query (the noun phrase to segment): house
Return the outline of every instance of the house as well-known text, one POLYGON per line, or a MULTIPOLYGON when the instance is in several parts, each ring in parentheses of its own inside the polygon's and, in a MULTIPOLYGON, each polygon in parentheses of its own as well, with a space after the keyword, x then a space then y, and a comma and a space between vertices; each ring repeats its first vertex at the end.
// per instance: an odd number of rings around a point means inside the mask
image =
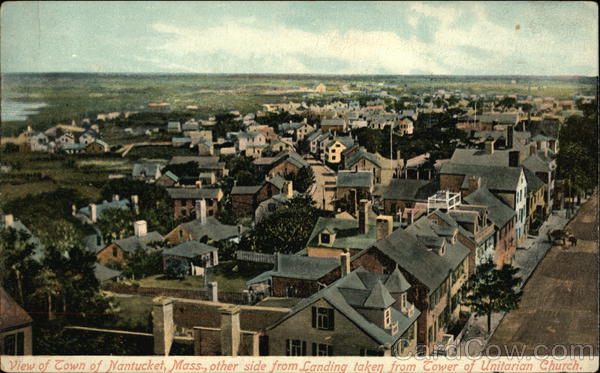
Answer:
MULTIPOLYGON (((89 204, 88 206, 80 208, 74 215, 84 222, 89 223, 95 223, 99 220, 102 219, 104 211, 109 208, 126 210, 130 209, 131 205, 130 201, 127 199, 120 199, 118 195, 113 196, 113 200, 109 202, 107 201, 97 204, 89 204)), ((132 196, 132 200, 134 201, 133 206, 137 205, 137 196, 132 196)))
POLYGON ((377 241, 369 248, 358 253, 351 261, 351 269, 362 267, 371 272, 378 273, 391 274, 398 268, 410 285, 406 299, 422 312, 417 321, 417 342, 432 351, 434 346, 444 338, 450 324, 460 318, 461 298, 468 275, 468 265, 470 250, 457 239, 454 234, 448 235, 447 231, 439 231, 435 229, 436 223, 423 217, 405 229, 395 230, 385 238, 377 241))
POLYGON ((43 259, 44 255, 44 247, 42 243, 19 219, 15 219, 14 214, 0 214, 0 229, 13 229, 18 232, 23 232, 29 237, 27 243, 33 246, 34 250, 34 254, 33 255, 34 259, 39 260, 43 259))
POLYGON ((158 185, 164 187, 178 187, 180 181, 179 177, 170 171, 168 171, 163 175, 162 175, 157 179, 156 180, 156 185, 158 185))
POLYGON ((234 140, 237 151, 241 152, 245 151, 250 146, 263 146, 267 144, 266 137, 262 132, 258 131, 251 131, 247 132, 232 132, 228 134, 228 137, 234 140))
POLYGON ((284 151, 273 157, 262 157, 253 161, 253 164, 272 177, 289 175, 297 173, 302 167, 311 167, 305 159, 294 151, 284 151))
POLYGON ((86 148, 87 147, 83 144, 77 143, 63 143, 60 148, 64 153, 69 154, 79 154, 84 152, 86 148))
MULTIPOLYGON (((527 185, 525 175, 522 168, 518 167, 518 163, 511 162, 512 167, 471 164, 465 164, 448 162, 442 165, 440 172, 440 189, 455 192, 461 192, 463 199, 471 193, 479 188, 484 187, 493 193, 508 206, 514 210, 517 215, 515 227, 515 232, 516 244, 522 243, 527 237, 526 225, 527 205, 527 185)), ((509 155, 512 159, 519 157, 518 151, 511 151, 509 155)))
POLYGON ((253 214, 261 202, 281 193, 284 187, 286 180, 282 177, 277 175, 272 177, 268 177, 263 184, 254 186, 234 186, 230 195, 231 196, 232 210, 238 214, 253 214))
POLYGON ((157 231, 147 232, 147 224, 145 220, 142 220, 134 222, 134 235, 126 238, 116 240, 96 253, 97 261, 102 264, 112 263, 111 262, 123 264, 127 262, 127 257, 135 252, 136 250, 141 249, 147 252, 157 250, 159 250, 163 243, 164 239, 157 231))
POLYGON ((393 179, 388 186, 386 186, 382 195, 384 214, 396 217, 406 209, 414 208, 417 203, 423 202, 427 202, 428 197, 434 194, 438 189, 438 183, 433 180, 401 179, 393 179))
MULTIPOLYGON (((513 209, 512 209, 486 188, 480 187, 464 198, 463 201, 466 205, 475 206, 481 206, 487 208, 487 217, 493 223, 495 231, 494 240, 494 251, 493 258, 495 263, 500 266, 505 263, 510 263, 516 249, 515 230, 516 219, 517 215, 513 209)), ((489 249, 484 249, 479 256, 483 258, 489 254, 489 249)))
POLYGON ((347 251, 353 255, 371 246, 375 241, 384 237, 393 230, 393 222, 386 217, 377 217, 375 222, 369 216, 370 214, 368 201, 361 199, 358 209, 358 220, 352 219, 331 218, 319 217, 307 241, 306 252, 307 256, 322 257, 337 257, 347 251))
POLYGON ((342 161, 342 152, 348 148, 352 147, 354 145, 354 141, 351 137, 347 136, 348 137, 335 137, 328 142, 324 146, 324 153, 322 159, 328 163, 333 164, 340 164, 342 161))
POLYGON ((340 279, 294 306, 290 312, 267 329, 269 356, 386 356, 407 355, 415 352, 417 341, 416 324, 421 314, 407 298, 410 285, 398 270, 388 275, 372 273, 361 267, 351 272, 345 273, 340 279))
POLYGON ((49 137, 45 134, 42 132, 37 132, 32 134, 28 136, 28 140, 31 152, 38 152, 36 151, 44 152, 48 150, 49 137))
POLYGON ((68 144, 74 144, 76 143, 75 136, 73 132, 65 132, 57 138, 55 140, 59 147, 63 147, 68 144))
POLYGON ((0 303, 1 307, 0 328, 0 354, 8 356, 15 356, 32 355, 32 344, 33 334, 32 330, 33 320, 29 314, 10 296, 2 286, 0 286, 0 303))
POLYGON ((187 121, 181 126, 181 129, 184 133, 190 131, 198 131, 199 129, 199 124, 195 119, 191 119, 187 121))
POLYGON ((286 151, 295 151, 295 147, 294 146, 288 139, 284 138, 277 140, 271 142, 266 149, 274 153, 280 153, 286 151))
POLYGON ((109 151, 110 149, 109 145, 107 143, 100 139, 96 138, 90 142, 85 146, 85 152, 89 154, 96 154, 105 153, 109 151))
POLYGON ((217 214, 219 207, 219 203, 223 197, 223 191, 219 188, 188 187, 184 188, 178 187, 180 188, 168 188, 166 189, 173 203, 174 208, 173 215, 175 219, 191 217, 196 213, 198 213, 198 201, 205 201, 205 203, 200 205, 205 207, 207 216, 214 216, 217 214))
POLYGON ((322 159, 324 152, 325 144, 329 142, 333 138, 333 134, 329 132, 322 133, 318 131, 316 131, 306 137, 310 145, 310 153, 322 159))
POLYGON ((321 120, 320 127, 322 132, 338 133, 342 133, 347 131, 347 125, 346 121, 342 118, 338 118, 328 119, 325 118, 321 120))
POLYGON ((411 118, 405 117, 405 118, 401 119, 397 126, 396 127, 397 130, 401 136, 408 135, 412 135, 414 131, 414 122, 411 118))
POLYGON ((163 250, 162 254, 163 260, 163 268, 165 271, 170 261, 177 261, 183 264, 186 269, 186 275, 197 276, 204 276, 206 267, 207 268, 213 267, 219 264, 218 253, 218 248, 200 242, 191 240, 182 243, 172 248, 163 250))
POLYGON ((281 206, 286 204, 293 198, 300 194, 293 190, 293 185, 292 181, 284 181, 279 194, 274 195, 268 199, 260 202, 254 213, 254 220, 256 224, 261 220, 275 211, 281 206))
POLYGON ((370 198, 374 190, 373 173, 366 171, 339 171, 336 178, 336 199, 339 200, 345 199, 357 203, 359 199, 370 198))
POLYGON ((243 226, 236 226, 223 224, 213 217, 207 217, 203 220, 201 217, 191 221, 180 224, 165 236, 165 241, 171 245, 175 245, 192 240, 210 244, 214 242, 229 241, 239 242, 240 236, 248 229, 243 226))
POLYGON ((344 160, 344 170, 361 171, 367 171, 373 173, 374 183, 378 184, 381 183, 381 177, 382 165, 376 154, 370 153, 363 147, 360 147, 358 150, 344 160))
POLYGON ((192 141, 193 140, 189 137, 172 137, 171 142, 174 147, 187 147, 185 146, 191 147, 192 141))
POLYGON ((172 133, 177 133, 181 132, 181 123, 178 121, 169 121, 167 124, 167 132, 172 133))
POLYGON ((317 93, 325 93, 326 91, 326 87, 323 83, 319 83, 316 87, 315 85, 314 92, 317 93))
POLYGON ((295 142, 303 140, 307 135, 315 130, 315 128, 307 123, 306 117, 303 122, 298 123, 290 121, 289 123, 283 123, 278 126, 278 132, 282 135, 290 135, 295 142))
POLYGON ((79 136, 78 141, 78 142, 86 145, 90 143, 99 138, 99 134, 95 131, 90 129, 88 129, 79 136))
MULTIPOLYGON (((215 153, 215 149, 214 145, 215 144, 210 141, 205 140, 201 140, 196 144, 198 149, 198 155, 203 156, 213 156, 215 153)), ((193 146, 193 141, 192 144, 193 146)))
POLYGON ((137 180, 142 180, 148 182, 154 182, 158 180, 162 176, 161 171, 164 166, 163 164, 154 162, 145 162, 141 163, 135 163, 132 170, 132 177, 137 180))

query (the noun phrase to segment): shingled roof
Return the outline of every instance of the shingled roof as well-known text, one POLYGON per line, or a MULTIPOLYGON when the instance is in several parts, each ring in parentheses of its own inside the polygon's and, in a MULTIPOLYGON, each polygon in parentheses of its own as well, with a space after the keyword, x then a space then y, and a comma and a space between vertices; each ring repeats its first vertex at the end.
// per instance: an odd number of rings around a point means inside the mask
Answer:
POLYGON ((488 206, 488 217, 497 227, 501 228, 505 226, 516 214, 514 210, 500 200, 486 188, 480 188, 463 199, 463 202, 470 204, 488 206))
POLYGON ((355 172, 349 171, 341 171, 337 173, 336 184, 337 188, 370 188, 373 186, 373 182, 372 173, 367 171, 359 171, 355 172))
POLYGON ((8 294, 4 288, 0 286, 0 332, 9 329, 20 327, 24 327, 32 323, 32 319, 26 311, 8 294))
POLYGON ((385 189, 383 194, 383 198, 389 200, 414 201, 427 201, 427 198, 435 193, 438 189, 438 183, 434 180, 406 179, 393 179, 385 189))
POLYGON ((307 246, 318 246, 318 235, 325 230, 335 234, 335 240, 331 242, 330 247, 337 248, 364 249, 373 244, 376 240, 376 225, 369 222, 367 234, 360 233, 359 228, 358 221, 353 219, 343 219, 319 217, 315 225, 307 242, 307 246))
POLYGON ((515 191, 517 187, 522 170, 520 167, 510 167, 485 165, 462 164, 450 162, 442 164, 440 174, 465 175, 461 189, 468 189, 468 185, 470 177, 481 177, 481 186, 486 187, 491 190, 506 191, 515 191))
POLYGON ((188 241, 180 244, 174 247, 169 249, 163 250, 162 255, 165 256, 175 256, 189 258, 193 258, 219 250, 215 247, 196 241, 188 241))
MULTIPOLYGON (((200 240, 205 236, 212 241, 219 241, 233 238, 238 236, 238 226, 224 224, 220 222, 214 217, 207 217, 206 222, 204 223, 197 219, 181 224, 191 235, 194 240, 200 240)), ((241 225, 241 233, 245 232, 248 228, 241 225)))

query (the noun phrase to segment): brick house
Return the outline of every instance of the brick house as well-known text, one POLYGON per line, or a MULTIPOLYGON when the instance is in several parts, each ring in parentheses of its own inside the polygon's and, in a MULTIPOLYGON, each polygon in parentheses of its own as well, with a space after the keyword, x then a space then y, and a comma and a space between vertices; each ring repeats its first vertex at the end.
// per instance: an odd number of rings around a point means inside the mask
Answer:
POLYGON ((218 249, 215 247, 196 241, 191 240, 179 244, 172 248, 163 250, 162 254, 163 262, 163 270, 166 270, 169 261, 177 261, 182 263, 187 269, 186 274, 194 276, 203 276, 205 273, 205 269, 213 267, 219 264, 218 249))
POLYGON ((282 176, 291 175, 297 173, 301 168, 310 166, 300 155, 293 151, 288 150, 280 153, 273 157, 262 157, 255 160, 253 164, 270 176, 282 176))
POLYGON ((340 279, 300 302, 285 316, 266 329, 268 340, 268 351, 270 356, 387 356, 406 355, 415 351, 416 343, 416 322, 421 314, 407 298, 407 292, 410 286, 402 274, 397 270, 388 275, 372 273, 363 268, 358 268, 352 272, 345 273, 340 279))
POLYGON ((262 185, 252 186, 234 186, 230 194, 233 211, 237 214, 242 215, 254 214, 260 203, 276 195, 280 194, 283 190, 284 184, 287 181, 282 177, 277 175, 272 177, 268 177, 262 185))
POLYGON ((202 216, 202 207, 200 207, 200 214, 194 220, 180 224, 165 236, 165 241, 171 245, 177 245, 192 240, 210 244, 210 243, 224 241, 232 241, 239 242, 240 236, 248 229, 240 225, 236 226, 223 224, 214 217, 210 217, 202 216))
POLYGON ((461 292, 468 275, 468 258, 470 250, 459 241, 454 234, 448 236, 439 234, 432 228, 437 223, 422 217, 419 221, 405 229, 396 230, 384 239, 377 241, 371 248, 364 250, 352 258, 351 269, 362 267, 373 273, 392 273, 397 266, 411 286, 408 292, 408 299, 421 313, 417 322, 417 342, 427 346, 431 352, 435 344, 441 340, 451 322, 459 318, 461 292))
POLYGON ((374 183, 377 184, 381 183, 381 176, 382 166, 376 154, 371 153, 367 152, 365 148, 361 147, 359 149, 351 154, 346 154, 346 157, 344 161, 344 170, 361 171, 367 171, 373 174, 374 183))
POLYGON ((134 235, 126 238, 116 240, 99 251, 96 254, 97 261, 102 264, 106 264, 111 262, 123 264, 127 262, 127 256, 134 253, 137 249, 141 249, 148 252, 148 251, 159 250, 164 240, 163 236, 155 231, 147 232, 147 222, 142 220, 134 222, 134 235))
POLYGON ((336 199, 339 200, 346 199, 351 202, 355 203, 359 200, 364 199, 369 199, 374 191, 374 180, 372 172, 366 171, 339 171, 336 178, 336 199))
POLYGON ((438 188, 438 183, 434 180, 404 179, 393 179, 390 183, 384 190, 382 195, 384 214, 397 217, 399 212, 403 212, 405 209, 414 208, 417 203, 427 202, 427 198, 435 193, 438 188))
POLYGON ((168 188, 166 189, 173 203, 174 208, 173 213, 175 219, 186 218, 194 215, 196 208, 196 201, 202 200, 206 200, 206 210, 207 216, 214 216, 218 213, 219 203, 223 197, 223 191, 219 188, 212 188, 193 187, 189 188, 168 188))

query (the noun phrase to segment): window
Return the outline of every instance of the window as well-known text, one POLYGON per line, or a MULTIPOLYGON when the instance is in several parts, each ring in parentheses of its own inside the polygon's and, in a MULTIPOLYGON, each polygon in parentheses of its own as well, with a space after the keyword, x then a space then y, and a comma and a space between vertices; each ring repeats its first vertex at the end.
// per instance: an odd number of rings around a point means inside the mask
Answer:
POLYGON ((113 257, 117 257, 118 253, 116 246, 113 246, 112 251, 112 255, 113 257))
POLYGON ((15 334, 11 334, 4 337, 4 349, 3 354, 6 355, 16 355, 16 336, 15 334))
POLYGON ((179 238, 182 239, 184 235, 184 233, 182 229, 180 229, 178 233, 179 233, 179 238))
POLYGON ((391 323, 391 313, 389 308, 387 308, 384 312, 384 326, 387 328, 391 323))
POLYGON ((331 158, 331 161, 336 161, 337 160, 337 156, 333 155, 331 158))
POLYGON ((330 242, 330 234, 325 233, 321 233, 320 238, 321 236, 321 243, 324 244, 329 244, 330 242))
POLYGON ((407 294, 405 293, 403 293, 400 298, 401 308, 402 310, 406 310, 407 294))
POLYGON ((312 327, 323 330, 334 330, 334 310, 332 309, 326 308, 312 307, 312 327))
POLYGON ((312 356, 333 356, 333 350, 331 345, 322 344, 318 343, 312 343, 312 356))
POLYGON ((306 356, 306 343, 305 341, 297 340, 292 340, 288 339, 287 341, 286 339, 286 356, 306 356))

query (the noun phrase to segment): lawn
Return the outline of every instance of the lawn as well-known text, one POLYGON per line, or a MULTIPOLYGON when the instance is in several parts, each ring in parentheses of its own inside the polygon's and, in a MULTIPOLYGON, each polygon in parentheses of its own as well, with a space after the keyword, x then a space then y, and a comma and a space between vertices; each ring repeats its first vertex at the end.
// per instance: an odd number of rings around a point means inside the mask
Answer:
POLYGON ((118 305, 119 310, 118 314, 119 318, 116 327, 122 327, 128 330, 145 331, 151 332, 149 321, 150 314, 152 310, 152 301, 153 297, 140 296, 134 295, 118 295, 109 293, 115 300, 118 305))

